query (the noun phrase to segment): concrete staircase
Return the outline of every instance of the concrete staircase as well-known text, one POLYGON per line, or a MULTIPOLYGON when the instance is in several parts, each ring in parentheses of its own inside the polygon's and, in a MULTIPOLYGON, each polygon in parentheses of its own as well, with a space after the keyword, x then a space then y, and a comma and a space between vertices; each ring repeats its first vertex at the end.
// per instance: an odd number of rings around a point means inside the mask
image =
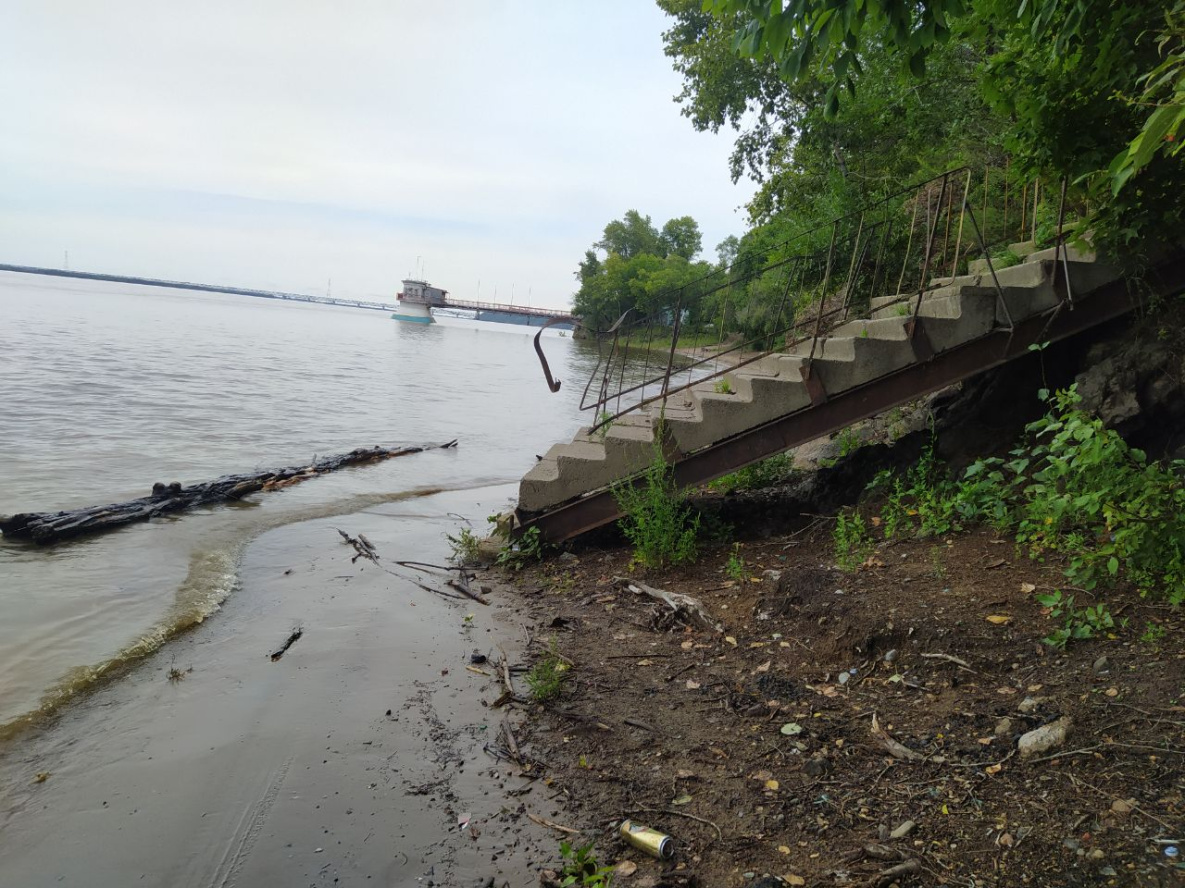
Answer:
POLYGON ((1046 321, 1060 306, 1071 314, 1077 305, 1118 280, 1119 271, 1091 255, 1071 252, 1058 262, 1052 249, 1031 252, 1023 263, 997 271, 998 291, 989 272, 936 280, 918 303, 916 293, 874 298, 867 318, 850 320, 815 341, 807 340, 784 352, 768 354, 719 378, 701 383, 617 420, 600 433, 582 429, 571 442, 556 444, 521 480, 517 514, 520 525, 538 525, 549 539, 562 540, 618 516, 608 486, 643 471, 655 453, 654 433, 661 413, 666 431, 661 445, 680 483, 701 483, 941 387, 952 371, 933 372, 950 363, 961 379, 1011 358, 1045 329, 1048 337, 1058 334, 1046 321), (918 323, 911 318, 916 304, 918 323))

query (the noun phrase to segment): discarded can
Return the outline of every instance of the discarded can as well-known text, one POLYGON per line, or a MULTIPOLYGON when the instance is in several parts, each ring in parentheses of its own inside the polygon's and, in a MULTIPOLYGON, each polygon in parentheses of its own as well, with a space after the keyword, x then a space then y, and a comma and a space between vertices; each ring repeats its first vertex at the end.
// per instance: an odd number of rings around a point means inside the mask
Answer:
POLYGON ((625 820, 620 824, 619 833, 628 843, 654 857, 661 859, 670 859, 674 854, 673 841, 670 836, 629 820, 625 820))

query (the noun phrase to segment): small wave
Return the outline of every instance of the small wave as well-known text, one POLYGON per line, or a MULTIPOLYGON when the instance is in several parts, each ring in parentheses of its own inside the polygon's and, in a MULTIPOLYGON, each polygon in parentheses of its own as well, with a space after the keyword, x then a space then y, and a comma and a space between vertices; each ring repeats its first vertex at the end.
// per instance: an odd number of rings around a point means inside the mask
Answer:
POLYGON ((381 504, 425 497, 445 491, 441 486, 390 493, 358 494, 327 503, 307 506, 279 514, 253 516, 212 545, 191 553, 187 574, 177 589, 173 603, 164 617, 140 636, 102 663, 72 668, 43 695, 36 709, 0 725, 0 742, 8 741, 25 730, 45 723, 82 694, 93 692, 157 651, 170 640, 195 628, 215 613, 239 585, 238 568, 247 545, 264 533, 288 525, 340 515, 353 514, 381 504))

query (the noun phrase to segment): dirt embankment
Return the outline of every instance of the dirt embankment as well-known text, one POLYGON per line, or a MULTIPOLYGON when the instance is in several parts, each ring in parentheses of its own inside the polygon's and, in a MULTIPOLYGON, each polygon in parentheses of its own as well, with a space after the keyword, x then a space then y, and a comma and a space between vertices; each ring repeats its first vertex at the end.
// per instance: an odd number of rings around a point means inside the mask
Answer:
POLYGON ((538 640, 554 639, 555 650, 575 665, 558 701, 533 708, 519 740, 544 767, 550 789, 568 800, 602 862, 625 862, 615 886, 757 886, 766 873, 806 886, 1182 885, 1185 873, 1174 849, 1185 835, 1185 657, 1182 615, 1123 590, 1109 598, 1116 628, 1060 651, 1042 641, 1058 624, 1032 592, 1064 587, 1060 564, 1035 562, 989 530, 881 546, 862 568, 846 574, 834 568, 830 521, 823 519, 804 529, 711 552, 692 569, 631 574, 629 551, 615 547, 567 555, 507 578, 535 612, 538 640), (614 576, 697 597, 722 631, 682 624, 664 605, 615 583, 614 576), (615 825, 629 817, 674 836, 676 851, 671 861, 654 861, 617 838, 615 825), (1047 725, 1069 727, 1062 742, 1024 756, 1017 747, 1023 737, 1047 725))

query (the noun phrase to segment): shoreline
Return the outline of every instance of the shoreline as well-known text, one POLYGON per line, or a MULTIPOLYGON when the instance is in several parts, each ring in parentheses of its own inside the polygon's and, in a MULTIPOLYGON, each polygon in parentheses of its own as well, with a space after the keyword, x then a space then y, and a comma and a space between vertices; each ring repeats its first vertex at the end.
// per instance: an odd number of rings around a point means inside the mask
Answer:
POLYGON ((399 558, 443 562, 449 553, 443 533, 456 531, 456 513, 483 516, 509 488, 495 487, 377 505, 357 514, 305 521, 268 531, 248 544, 239 569, 240 586, 214 617, 173 640, 120 677, 67 706, 45 726, 31 728, 0 751, 1 882, 26 885, 123 886, 132 882, 153 885, 337 884, 534 885, 538 867, 558 857, 558 834, 530 823, 527 813, 562 822, 566 818, 532 774, 491 754, 505 713, 487 706, 501 691, 500 677, 489 666, 466 668, 475 649, 494 660, 501 645, 515 663, 523 644, 521 609, 504 595, 488 607, 443 599, 352 556, 333 528, 367 535, 388 565, 399 558), (302 636, 274 663, 269 655, 300 628, 302 636))

